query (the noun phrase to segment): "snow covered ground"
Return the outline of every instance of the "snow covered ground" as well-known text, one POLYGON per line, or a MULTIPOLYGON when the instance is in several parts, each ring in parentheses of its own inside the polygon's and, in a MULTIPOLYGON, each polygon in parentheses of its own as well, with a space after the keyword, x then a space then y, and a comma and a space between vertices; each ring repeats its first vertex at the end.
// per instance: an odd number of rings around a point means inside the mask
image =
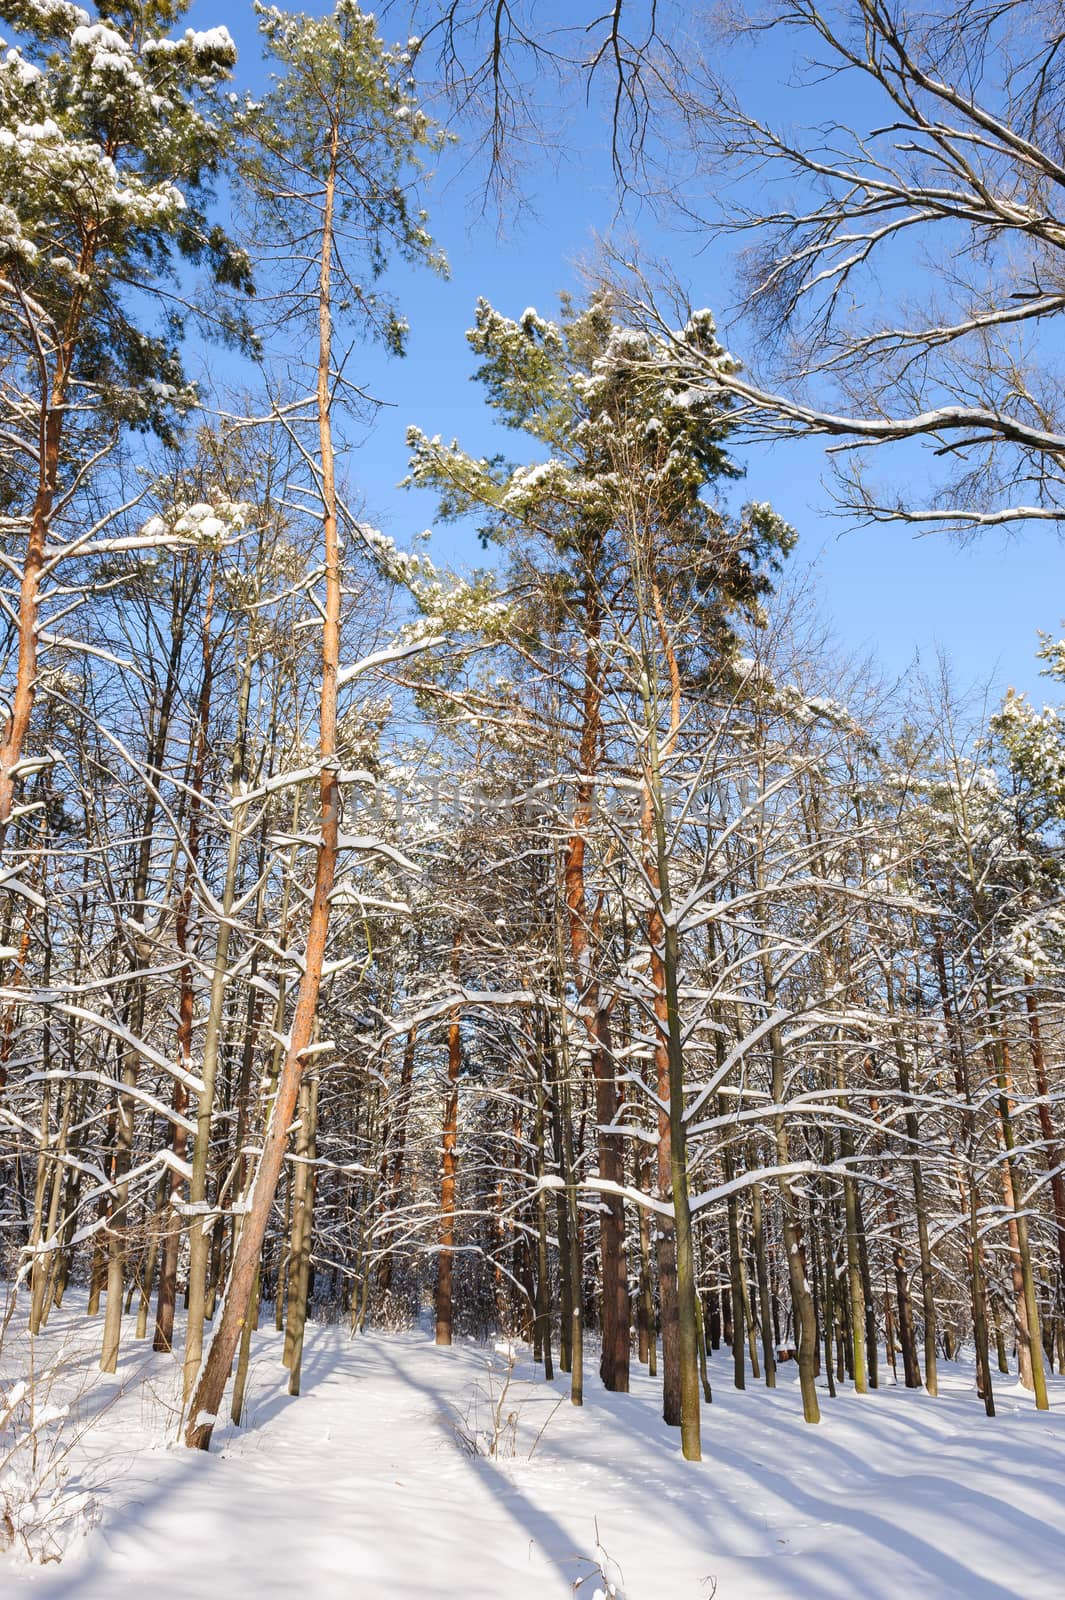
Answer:
MULTIPOLYGON (((343 1328, 309 1328, 301 1398, 289 1399, 272 1328, 257 1335, 246 1429, 220 1429, 210 1457, 173 1445, 176 1367, 129 1339, 118 1375, 88 1386, 78 1405, 84 1417, 98 1415, 78 1447, 71 1487, 91 1486, 100 1519, 60 1565, 29 1567, 0 1556, 0 1595, 82 1599, 216 1600, 342 1600, 551 1600, 577 1593, 587 1600, 603 1585, 593 1566, 597 1534, 625 1600, 705 1600, 716 1591, 717 1600, 1059 1600, 1065 1593, 1065 1383, 1057 1379, 1050 1414, 1040 1416, 1011 1380, 1001 1380, 998 1418, 986 1420, 965 1368, 945 1366, 941 1399, 894 1389, 824 1401, 821 1426, 805 1427, 789 1369, 774 1394, 757 1385, 738 1395, 718 1357, 713 1406, 704 1409, 704 1462, 684 1463, 676 1434, 659 1421, 657 1385, 638 1375, 628 1397, 607 1396, 592 1371, 584 1410, 569 1406, 564 1378, 545 1386, 523 1358, 515 1369, 502 1416, 517 1414, 515 1454, 498 1461, 464 1453, 455 1435, 455 1413, 488 1430, 487 1362, 494 1363, 496 1394, 507 1357, 468 1343, 440 1352, 424 1332, 348 1338, 343 1328)), ((24 1374, 25 1345, 8 1338, 2 1387, 24 1374)), ((46 1346, 75 1346, 71 1311, 50 1326, 46 1346)))

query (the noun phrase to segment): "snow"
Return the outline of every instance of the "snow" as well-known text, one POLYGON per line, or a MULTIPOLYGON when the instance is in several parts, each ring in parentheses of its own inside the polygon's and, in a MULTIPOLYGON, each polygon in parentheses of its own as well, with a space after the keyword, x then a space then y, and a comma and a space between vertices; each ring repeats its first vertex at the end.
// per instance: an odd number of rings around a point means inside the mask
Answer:
POLYGON ((182 39, 155 39, 146 41, 142 49, 146 57, 171 55, 186 50, 197 56, 213 56, 236 61, 236 47, 228 28, 222 24, 206 30, 186 29, 182 39))
MULTIPOLYGON (((83 1369, 74 1406, 84 1430, 64 1492, 96 1499, 96 1528, 73 1544, 62 1566, 31 1567, 0 1556, 0 1588, 9 1600, 37 1594, 103 1600, 152 1594, 158 1600, 214 1600, 221 1577, 233 1600, 267 1600, 310 1591, 320 1600, 387 1596, 391 1600, 563 1600, 590 1573, 597 1539, 625 1600, 704 1600, 716 1579, 718 1600, 900 1600, 1046 1600, 1060 1595, 1065 1545, 1065 1382, 1054 1380, 1054 1410, 1041 1416, 1011 1380, 999 1380, 999 1417, 988 1420, 972 1392, 971 1369, 944 1363, 940 1399, 895 1388, 825 1400, 823 1423, 803 1424, 792 1362, 780 1369, 778 1390, 730 1388, 728 1351, 714 1355, 715 1401, 703 1410, 703 1464, 686 1463, 658 1414, 658 1385, 638 1372, 630 1396, 610 1396, 599 1387, 593 1351, 586 1351, 586 1405, 572 1409, 565 1377, 545 1385, 519 1345, 434 1347, 427 1330, 350 1337, 343 1326, 308 1327, 300 1399, 288 1397, 273 1325, 254 1336, 246 1429, 220 1423, 211 1456, 176 1445, 178 1363, 133 1340, 131 1318, 117 1375, 90 1377, 100 1325, 84 1328, 84 1298, 70 1298, 37 1346, 38 1371, 56 1349, 83 1369), (460 1432, 488 1443, 490 1385, 497 1397, 515 1360, 504 1412, 519 1418, 496 1459, 462 1449, 460 1432)), ((8 1336, 0 1382, 10 1398, 23 1376, 24 1345, 8 1336)))
POLYGON ((71 36, 71 47, 88 49, 93 55, 94 67, 111 65, 115 57, 121 66, 133 54, 122 36, 103 24, 90 25, 76 27, 71 36))
POLYGON ((3 66, 23 89, 35 84, 42 75, 39 69, 23 57, 20 50, 16 48, 10 48, 3 59, 3 66))
POLYGON ((375 652, 355 663, 339 669, 336 680, 338 688, 344 686, 365 673, 386 665, 404 660, 415 654, 445 642, 442 635, 432 635, 390 646, 375 652))
POLYGON ((89 22, 89 16, 83 9, 65 0, 26 0, 21 9, 27 26, 37 27, 44 31, 51 27, 65 27, 72 29, 80 25, 87 26, 89 22))

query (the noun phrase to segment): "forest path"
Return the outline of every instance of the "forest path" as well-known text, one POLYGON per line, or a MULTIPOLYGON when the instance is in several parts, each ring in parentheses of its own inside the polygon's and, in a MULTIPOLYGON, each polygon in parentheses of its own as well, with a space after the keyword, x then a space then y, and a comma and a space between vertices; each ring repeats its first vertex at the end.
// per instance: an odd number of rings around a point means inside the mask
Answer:
MULTIPOLYGON (((129 1382, 147 1359, 131 1340, 118 1379, 127 1385, 86 1441, 87 1471, 101 1501, 101 1523, 61 1567, 0 1569, 0 1592, 88 1600, 215 1600, 342 1600, 564 1600, 589 1573, 597 1535, 622 1575, 624 1600, 708 1600, 715 1579, 719 1600, 1061 1600, 1065 1560, 1065 1384, 1056 1379, 1052 1414, 1040 1417, 1013 1384, 999 1389, 1000 1417, 986 1420, 964 1368, 947 1368, 941 1399, 895 1389, 825 1401, 822 1425, 805 1428, 790 1371, 776 1391, 733 1391, 718 1357, 714 1405, 704 1410, 704 1463, 682 1461, 676 1436, 658 1418, 657 1386, 639 1374, 630 1397, 606 1396, 593 1371, 583 1412, 569 1406, 564 1379, 544 1386, 525 1357, 518 1361, 503 1412, 516 1414, 515 1454, 497 1462, 464 1454, 452 1430, 456 1408, 474 1427, 488 1425, 487 1362, 496 1392, 508 1365, 505 1353, 466 1343, 438 1351, 425 1332, 349 1338, 341 1328, 308 1327, 301 1398, 289 1399, 273 1330, 256 1335, 246 1429, 220 1429, 210 1457, 158 1443, 175 1377, 163 1358, 149 1358, 149 1385, 129 1382)), ((599 1581, 591 1579, 579 1594, 589 1600, 599 1581)))

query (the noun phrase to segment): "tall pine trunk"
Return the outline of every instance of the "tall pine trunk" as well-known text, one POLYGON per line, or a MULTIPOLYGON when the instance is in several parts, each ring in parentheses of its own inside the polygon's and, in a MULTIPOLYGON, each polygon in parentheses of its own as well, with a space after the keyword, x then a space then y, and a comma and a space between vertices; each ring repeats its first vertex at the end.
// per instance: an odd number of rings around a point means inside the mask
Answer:
POLYGON ((340 797, 336 757, 337 679, 339 668, 341 596, 341 562, 331 414, 333 387, 332 356, 331 275, 339 129, 335 121, 330 129, 330 160, 324 188, 319 260, 318 309, 319 340, 316 391, 319 452, 318 471, 323 513, 325 600, 322 631, 322 675, 319 723, 319 801, 320 831, 302 974, 273 1106, 251 1192, 249 1207, 236 1245, 221 1316, 194 1391, 185 1436, 188 1446, 207 1450, 252 1298, 270 1213, 284 1161, 290 1128, 303 1073, 305 1052, 311 1046, 330 920, 330 900, 335 880, 339 841, 340 797))

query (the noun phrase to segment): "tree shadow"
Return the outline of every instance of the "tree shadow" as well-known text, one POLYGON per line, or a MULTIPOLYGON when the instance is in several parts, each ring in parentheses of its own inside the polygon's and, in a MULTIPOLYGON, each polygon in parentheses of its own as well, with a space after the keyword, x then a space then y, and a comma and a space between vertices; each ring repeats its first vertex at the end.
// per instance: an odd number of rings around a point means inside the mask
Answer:
MULTIPOLYGON (((462 1458, 473 1475, 536 1545, 570 1590, 576 1580, 585 1578, 589 1571, 589 1557, 575 1549, 572 1536, 560 1522, 541 1506, 534 1503, 519 1485, 490 1459, 462 1453, 462 1458)), ((453 1431, 454 1412, 442 1389, 421 1381, 384 1347, 380 1352, 396 1377, 432 1402, 437 1419, 449 1434, 453 1431)))

